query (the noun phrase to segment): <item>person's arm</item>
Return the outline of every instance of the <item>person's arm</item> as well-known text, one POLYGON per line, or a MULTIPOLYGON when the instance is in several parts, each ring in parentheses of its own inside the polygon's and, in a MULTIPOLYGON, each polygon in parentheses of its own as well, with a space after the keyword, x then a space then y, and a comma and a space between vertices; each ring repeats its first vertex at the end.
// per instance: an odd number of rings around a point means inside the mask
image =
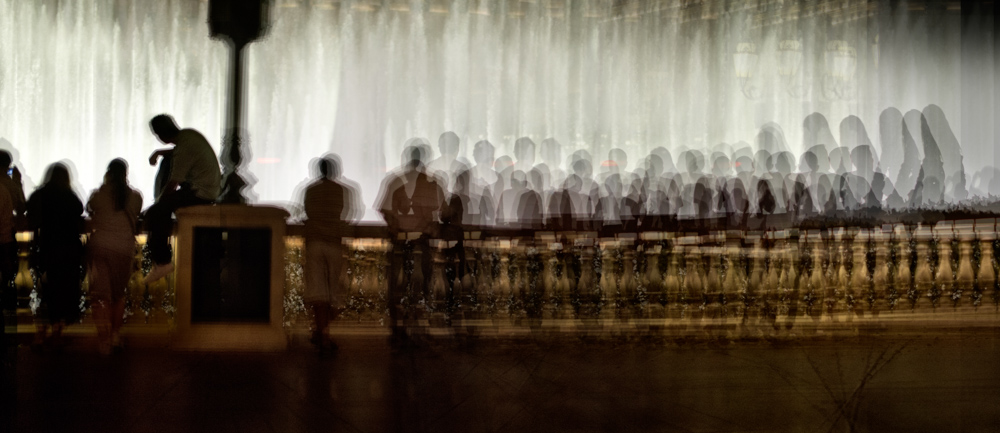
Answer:
POLYGON ((93 205, 94 200, 98 192, 97 190, 94 190, 89 197, 87 202, 85 206, 85 210, 88 215, 92 218, 94 216, 93 205))
POLYGON ((134 235, 141 233, 141 228, 138 221, 141 213, 143 202, 143 198, 141 193, 133 189, 130 194, 132 198, 127 206, 127 210, 130 222, 133 224, 132 230, 134 235))
POLYGON ((158 149, 151 153, 149 158, 149 162, 151 166, 155 166, 158 162, 159 158, 169 156, 173 153, 174 147, 169 148, 158 149))
POLYGON ((302 205, 303 210, 307 220, 311 214, 315 214, 314 206, 315 207, 312 188, 310 184, 310 187, 307 187, 303 194, 302 205))
POLYGON ((171 168, 169 177, 162 191, 162 195, 170 194, 176 191, 181 184, 187 181, 187 177, 193 168, 195 159, 188 148, 181 146, 175 146, 171 151, 171 168))
POLYGON ((11 191, 11 197, 15 211, 18 217, 23 217, 26 211, 26 200, 23 188, 22 176, 19 169, 15 166, 12 169, 11 178, 15 187, 15 191, 11 191))

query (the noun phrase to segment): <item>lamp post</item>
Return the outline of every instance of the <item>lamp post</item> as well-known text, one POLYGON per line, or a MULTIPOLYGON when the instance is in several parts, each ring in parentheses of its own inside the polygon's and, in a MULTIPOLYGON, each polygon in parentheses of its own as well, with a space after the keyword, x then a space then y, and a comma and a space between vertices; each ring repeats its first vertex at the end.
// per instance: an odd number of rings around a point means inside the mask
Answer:
POLYGON ((753 76, 753 72, 756 67, 759 56, 756 51, 756 44, 749 42, 739 42, 733 55, 735 74, 741 89, 742 94, 749 99, 756 99, 760 96, 759 92, 751 82, 753 76))
POLYGON ((245 67, 244 48, 265 34, 269 20, 269 0, 209 0, 209 29, 211 37, 223 40, 230 48, 230 64, 229 97, 221 157, 224 169, 221 194, 217 201, 221 203, 247 203, 242 190, 248 185, 239 173, 243 161, 242 148, 247 138, 243 127, 245 115, 243 107, 243 99, 245 95, 244 71, 245 67))
POLYGON ((778 73, 784 79, 785 85, 785 89, 788 95, 796 98, 801 97, 801 85, 795 82, 803 60, 803 56, 801 48, 801 42, 793 39, 787 39, 779 42, 777 55, 778 57, 778 73))
POLYGON ((844 40, 832 40, 827 43, 827 49, 825 56, 827 72, 824 78, 823 89, 825 96, 832 100, 843 100, 851 98, 852 85, 857 63, 857 51, 844 40))

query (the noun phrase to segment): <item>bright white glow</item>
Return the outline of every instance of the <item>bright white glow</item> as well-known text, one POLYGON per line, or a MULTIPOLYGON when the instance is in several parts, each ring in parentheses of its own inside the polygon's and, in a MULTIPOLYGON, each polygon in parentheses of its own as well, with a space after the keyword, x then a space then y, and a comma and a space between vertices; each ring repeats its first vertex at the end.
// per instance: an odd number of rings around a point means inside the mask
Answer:
MULTIPOLYGON (((732 41, 743 40, 735 31, 756 8, 719 15, 714 26, 648 14, 618 19, 611 1, 583 0, 559 10, 542 7, 544 2, 518 4, 523 16, 512 16, 497 3, 450 0, 400 13, 377 2, 312 1, 282 2, 274 9, 270 36, 249 48, 247 115, 251 152, 247 168, 256 180, 253 191, 260 202, 294 203, 296 187, 309 179, 309 160, 331 151, 342 155, 344 175, 362 184, 364 202, 371 206, 384 173, 398 164, 405 140, 424 136, 435 149, 438 135, 452 129, 462 138, 462 156, 471 159, 473 142, 484 137, 497 145, 497 156, 511 154, 516 136, 553 137, 563 144, 562 159, 579 149, 589 150, 600 162, 612 147, 623 147, 635 162, 655 147, 712 149, 719 144, 753 143, 763 124, 780 124, 789 150, 801 152, 805 116, 817 111, 828 120, 832 138, 839 139, 839 123, 850 114, 862 120, 874 145, 879 148, 878 118, 890 106, 905 112, 932 104, 941 106, 962 146, 969 175, 993 163, 992 122, 962 122, 980 111, 963 110, 963 83, 970 79, 993 83, 992 68, 961 70, 961 19, 942 21, 931 39, 924 19, 908 21, 905 11, 894 13, 879 45, 880 67, 874 68, 868 18, 841 24, 849 53, 827 50, 827 34, 812 34, 809 20, 803 20, 801 59, 778 46, 787 37, 776 28, 763 27, 753 35, 754 55, 738 56, 732 41), (852 80, 854 91, 843 100, 826 100, 821 89, 822 78, 829 73, 852 80), (804 89, 791 97, 783 73, 798 69, 804 89), (761 97, 749 101, 741 91, 739 77, 751 78, 761 97)), ((158 144, 146 124, 155 113, 171 113, 184 126, 200 129, 219 151, 226 90, 227 54, 223 43, 208 38, 205 2, 123 2, 108 0, 68 2, 0 0, 0 136, 16 149, 29 194, 52 161, 72 160, 78 190, 83 197, 101 181, 107 162, 120 156, 130 161, 130 178, 150 203, 155 170, 145 161, 158 144)), ((369 209, 366 219, 378 220, 377 214, 369 209)), ((972 96, 993 98, 991 91, 972 96)))

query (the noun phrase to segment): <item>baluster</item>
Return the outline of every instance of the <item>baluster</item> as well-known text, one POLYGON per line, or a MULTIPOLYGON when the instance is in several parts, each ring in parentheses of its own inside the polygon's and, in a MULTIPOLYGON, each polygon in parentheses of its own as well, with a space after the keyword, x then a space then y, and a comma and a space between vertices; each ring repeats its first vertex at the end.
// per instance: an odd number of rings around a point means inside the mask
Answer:
MULTIPOLYGON (((588 318, 591 314, 591 308, 597 306, 592 304, 592 295, 599 283, 599 280, 595 281, 595 275, 594 262, 595 252, 592 246, 586 245, 581 248, 581 257, 580 276, 576 286, 576 293, 577 315, 581 318, 588 318)), ((586 239, 588 242, 592 239, 586 239)))
MULTIPOLYGON (((778 289, 780 262, 780 253, 776 241, 768 239, 769 246, 763 250, 765 273, 763 288, 760 299, 761 311, 761 322, 764 327, 765 332, 770 333, 777 330, 778 294, 778 289)), ((774 235, 770 231, 768 235, 774 235)))
POLYGON ((786 291, 782 297, 786 304, 785 317, 785 331, 789 333, 792 329, 799 313, 799 302, 801 298, 800 284, 801 282, 799 265, 800 266, 802 258, 800 247, 801 240, 798 231, 792 230, 786 244, 786 251, 784 255, 785 262, 780 280, 782 288, 786 291))
POLYGON ((744 334, 748 332, 754 319, 758 318, 758 298, 764 277, 764 264, 763 266, 764 254, 759 239, 755 239, 754 245, 750 251, 747 261, 751 263, 750 274, 746 286, 741 288, 742 317, 741 322, 744 334))
POLYGON ((806 306, 807 313, 813 320, 816 325, 821 318, 824 306, 826 287, 826 265, 828 260, 826 255, 827 251, 824 244, 818 235, 814 234, 806 239, 812 243, 811 269, 808 276, 804 274, 803 278, 808 277, 804 299, 806 306))
POLYGON ((700 250, 697 244, 691 244, 687 250, 685 278, 683 283, 685 288, 685 296, 687 303, 687 312, 690 321, 696 329, 700 323, 704 314, 703 306, 704 292, 702 261, 700 250))
MULTIPOLYGON (((603 242, 601 250, 601 274, 598 286, 602 292, 594 297, 605 297, 609 299, 615 299, 617 296, 618 288, 615 279, 615 265, 614 254, 615 248, 612 242, 603 242)), ((599 299, 595 299, 595 302, 599 302, 599 299)))
POLYGON ((723 283, 721 279, 720 266, 722 258, 722 249, 717 246, 712 246, 704 250, 703 261, 708 263, 708 269, 704 284, 706 311, 706 318, 717 324, 721 321, 721 307, 719 298, 723 291, 722 287, 723 283))
POLYGON ((627 316, 634 316, 638 318, 644 317, 648 300, 644 287, 640 289, 638 273, 639 270, 634 248, 630 245, 624 245, 622 274, 620 286, 626 301, 626 306, 630 307, 627 316))
POLYGON ((930 233, 923 230, 918 230, 917 237, 917 248, 916 253, 917 267, 914 276, 914 283, 917 299, 910 299, 912 309, 916 309, 920 304, 919 299, 925 296, 929 296, 934 288, 934 280, 930 262, 931 260, 929 241, 930 233))
POLYGON ((669 247, 669 263, 663 285, 667 303, 666 307, 667 311, 667 317, 672 321, 676 321, 680 319, 682 314, 682 307, 681 309, 682 297, 680 294, 681 284, 681 275, 683 272, 680 268, 680 255, 682 250, 681 246, 672 243, 669 247))
POLYGON ((854 296, 853 309, 854 314, 860 318, 864 317, 865 305, 869 293, 871 282, 868 271, 867 262, 867 239, 857 239, 862 236, 858 236, 852 245, 853 258, 849 293, 854 296))
POLYGON ((952 253, 951 236, 943 232, 938 240, 938 258, 937 271, 935 276, 934 287, 931 294, 932 298, 932 305, 935 309, 939 304, 941 296, 952 296, 954 292, 954 275, 951 257, 952 253))
POLYGON ((960 236, 960 257, 958 265, 958 269, 955 276, 955 287, 953 295, 958 297, 953 299, 953 306, 957 308, 962 296, 972 296, 974 291, 975 279, 975 275, 972 264, 972 257, 973 243, 975 239, 973 233, 962 233, 960 236))
POLYGON ((566 317, 567 309, 571 309, 572 305, 570 301, 571 292, 573 289, 571 281, 569 277, 570 273, 568 260, 572 254, 563 252, 565 250, 560 250, 561 252, 556 255, 556 259, 555 266, 559 276, 556 287, 558 292, 560 307, 557 313, 558 317, 566 317))
POLYGON ((875 253, 875 270, 872 276, 872 296, 874 296, 874 301, 871 308, 873 316, 876 318, 885 307, 885 301, 889 288, 893 285, 889 268, 888 257, 891 240, 887 240, 888 236, 881 231, 875 233, 874 245, 875 253))
POLYGON ((431 280, 429 293, 431 298, 426 300, 426 307, 429 312, 433 312, 432 320, 440 324, 439 319, 444 320, 444 316, 440 318, 436 317, 442 312, 447 316, 445 307, 447 286, 446 278, 444 272, 445 262, 442 245, 438 242, 434 242, 431 247, 429 252, 432 256, 431 280))
POLYGON ((898 300, 901 298, 909 299, 917 293, 915 285, 915 274, 913 271, 913 249, 915 245, 913 240, 911 231, 906 230, 901 233, 902 237, 898 242, 899 259, 897 265, 896 272, 896 276, 893 282, 894 286, 893 291, 890 295, 889 308, 894 310, 897 306, 898 300))
POLYGON ((555 272, 555 254, 549 245, 543 245, 539 253, 539 257, 542 263, 541 298, 546 302, 555 295, 557 281, 555 272))
POLYGON ((995 233, 984 233, 980 239, 980 247, 981 255, 978 274, 976 282, 979 289, 983 295, 988 291, 993 291, 996 280, 996 275, 994 265, 993 245, 995 233))
POLYGON ((644 278, 644 284, 649 295, 650 299, 650 318, 665 318, 666 294, 664 290, 664 285, 663 276, 660 270, 661 256, 663 253, 663 246, 658 240, 655 245, 648 243, 645 245, 644 252, 646 259, 646 272, 644 278))
POLYGON ((739 247, 730 245, 721 250, 725 261, 725 266, 722 270, 723 272, 721 293, 719 295, 720 312, 721 322, 726 323, 733 310, 732 302, 737 296, 740 290, 741 284, 739 269, 739 247))

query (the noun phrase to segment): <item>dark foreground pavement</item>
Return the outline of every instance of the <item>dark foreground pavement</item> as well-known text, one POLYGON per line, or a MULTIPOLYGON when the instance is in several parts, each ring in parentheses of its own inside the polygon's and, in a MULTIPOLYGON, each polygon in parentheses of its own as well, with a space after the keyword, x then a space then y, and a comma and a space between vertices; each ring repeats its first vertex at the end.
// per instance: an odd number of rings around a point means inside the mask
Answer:
POLYGON ((964 332, 780 340, 592 339, 546 337, 542 339, 425 340, 414 349, 392 352, 381 337, 342 338, 340 353, 323 359, 301 344, 281 354, 187 353, 158 349, 134 349, 104 358, 88 347, 71 347, 61 353, 37 353, 23 346, 8 353, 5 377, 17 385, 5 389, 5 430, 69 432, 357 432, 411 431, 420 432, 688 431, 695 432, 780 431, 947 431, 1000 432, 1000 332, 993 328, 964 332))

